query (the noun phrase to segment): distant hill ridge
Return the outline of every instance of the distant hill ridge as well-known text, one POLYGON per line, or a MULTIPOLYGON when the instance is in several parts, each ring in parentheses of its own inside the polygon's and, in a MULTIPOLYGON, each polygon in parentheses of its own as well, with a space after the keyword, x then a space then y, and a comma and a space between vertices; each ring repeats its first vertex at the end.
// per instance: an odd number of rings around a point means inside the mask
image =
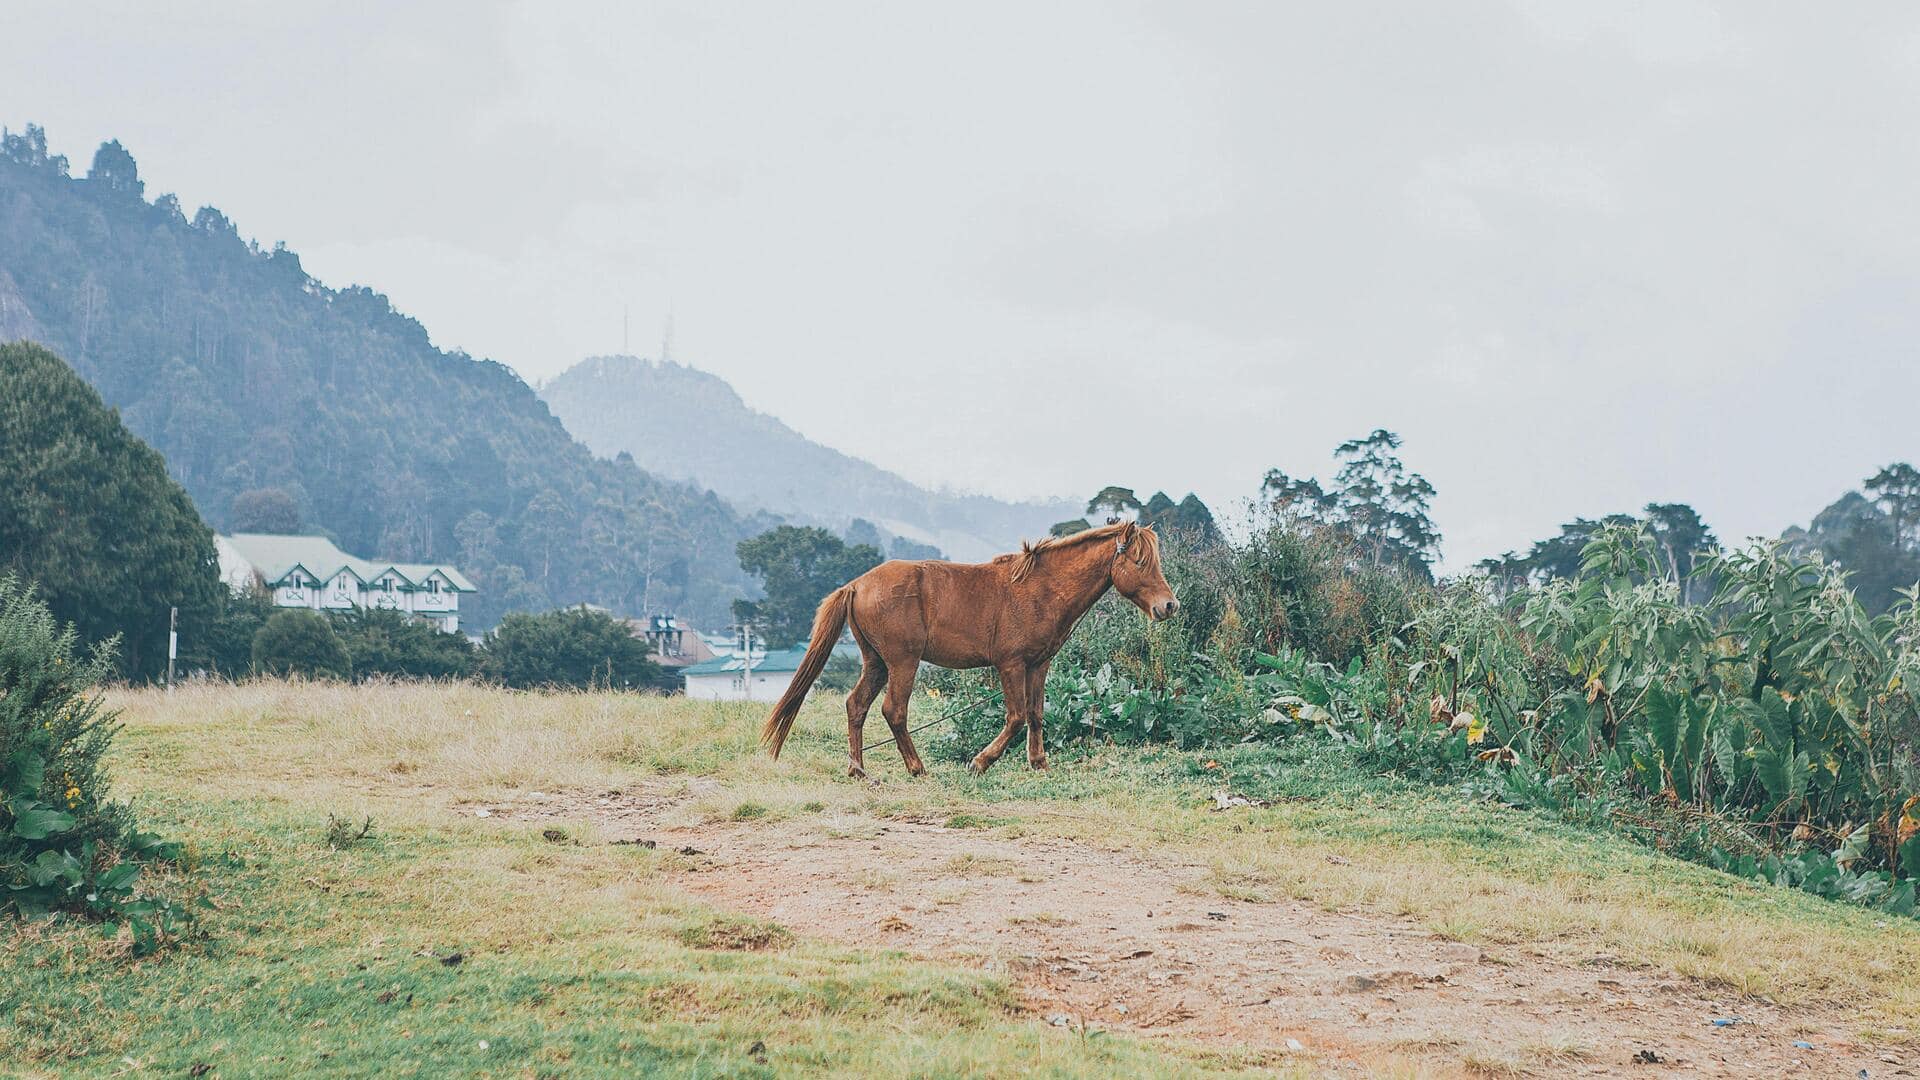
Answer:
POLYGON ((1084 507, 1067 500, 1012 502, 981 496, 931 491, 871 463, 814 442, 775 417, 751 409, 724 378, 679 363, 618 355, 590 357, 539 387, 539 394, 572 434, 602 456, 629 453, 642 469, 709 488, 736 505, 843 530, 855 519, 864 519, 892 534, 936 546, 951 558, 973 562, 1017 547, 1022 539, 1041 537, 1058 520, 1080 516, 1084 507))
POLYGON ((499 364, 435 348, 425 328, 368 287, 330 288, 306 274, 295 252, 246 240, 223 214, 208 206, 189 217, 171 194, 147 201, 134 158, 115 141, 100 147, 85 178, 70 176, 66 158, 48 152, 44 131, 31 127, 0 137, 0 339, 35 339, 63 357, 120 412, 127 427, 158 451, 208 522, 223 531, 246 530, 240 506, 274 502, 297 509, 300 530, 324 532, 352 553, 393 559, 454 562, 480 585, 469 623, 485 627, 502 611, 590 601, 626 614, 675 610, 701 625, 724 625, 730 600, 754 590, 734 555, 737 541, 779 523, 768 515, 743 515, 711 492, 651 475, 631 462, 597 458, 577 442, 517 374, 499 364))

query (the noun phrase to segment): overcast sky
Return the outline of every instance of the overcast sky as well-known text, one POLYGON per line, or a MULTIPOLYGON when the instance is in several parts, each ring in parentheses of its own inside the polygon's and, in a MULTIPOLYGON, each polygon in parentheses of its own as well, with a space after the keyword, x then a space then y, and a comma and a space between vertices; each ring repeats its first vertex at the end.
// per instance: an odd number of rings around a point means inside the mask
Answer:
POLYGON ((536 382, 591 354, 619 351, 629 308, 632 352, 654 356, 671 309, 677 358, 728 378, 749 402, 823 442, 928 483, 1002 495, 1085 494, 1108 483, 1199 494, 1223 513, 1254 492, 1266 468, 1328 475, 1333 444, 1383 425, 1403 434, 1407 461, 1434 481, 1448 566, 1528 543, 1570 518, 1688 500, 1727 538, 1780 531, 1890 460, 1920 458, 1920 10, 1909 5, 1489 4, 482 4, 406 5, 50 4, 0 0, 8 60, 0 68, 0 123, 40 123, 81 172, 99 140, 118 136, 137 157, 149 191, 218 206, 263 244, 283 239, 324 282, 375 286, 424 323, 437 343, 503 361, 536 382))

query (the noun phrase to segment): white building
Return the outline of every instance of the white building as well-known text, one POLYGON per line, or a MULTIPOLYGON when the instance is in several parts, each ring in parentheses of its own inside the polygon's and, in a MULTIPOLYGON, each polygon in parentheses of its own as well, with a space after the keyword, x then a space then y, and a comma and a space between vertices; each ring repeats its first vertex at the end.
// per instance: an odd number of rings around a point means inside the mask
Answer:
POLYGON ((753 654, 750 674, 747 658, 741 655, 721 656, 681 668, 687 698, 696 700, 776 702, 788 688, 804 656, 804 648, 753 654))
POLYGON ((268 590, 276 606, 334 611, 357 607, 391 608, 422 619, 449 633, 459 631, 459 594, 477 591, 474 585, 452 566, 441 564, 417 564, 358 559, 342 552, 325 537, 244 533, 216 537, 220 575, 235 590, 258 586, 268 590))

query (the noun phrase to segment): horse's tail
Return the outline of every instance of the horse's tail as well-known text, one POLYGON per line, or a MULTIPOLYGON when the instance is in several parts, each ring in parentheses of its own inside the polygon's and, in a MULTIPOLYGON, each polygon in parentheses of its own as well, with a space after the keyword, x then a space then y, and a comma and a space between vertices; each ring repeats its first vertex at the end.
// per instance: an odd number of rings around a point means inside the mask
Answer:
POLYGON ((836 590, 825 598, 817 610, 808 648, 787 689, 764 724, 761 733, 762 744, 768 746, 772 757, 777 758, 789 734, 806 694, 823 670, 848 619, 854 590, 849 585, 836 590))

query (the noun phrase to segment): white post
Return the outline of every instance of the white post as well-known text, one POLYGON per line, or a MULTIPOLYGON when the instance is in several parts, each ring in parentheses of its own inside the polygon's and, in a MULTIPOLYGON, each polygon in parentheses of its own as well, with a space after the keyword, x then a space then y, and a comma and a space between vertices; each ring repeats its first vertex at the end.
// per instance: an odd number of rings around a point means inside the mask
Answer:
POLYGON ((743 620, 743 626, 745 689, 745 695, 744 700, 752 701, 752 676, 753 672, 752 655, 753 650, 750 621, 743 620))
POLYGON ((170 691, 173 687, 174 683, 175 662, 177 655, 177 606, 170 607, 168 654, 166 689, 170 691))

